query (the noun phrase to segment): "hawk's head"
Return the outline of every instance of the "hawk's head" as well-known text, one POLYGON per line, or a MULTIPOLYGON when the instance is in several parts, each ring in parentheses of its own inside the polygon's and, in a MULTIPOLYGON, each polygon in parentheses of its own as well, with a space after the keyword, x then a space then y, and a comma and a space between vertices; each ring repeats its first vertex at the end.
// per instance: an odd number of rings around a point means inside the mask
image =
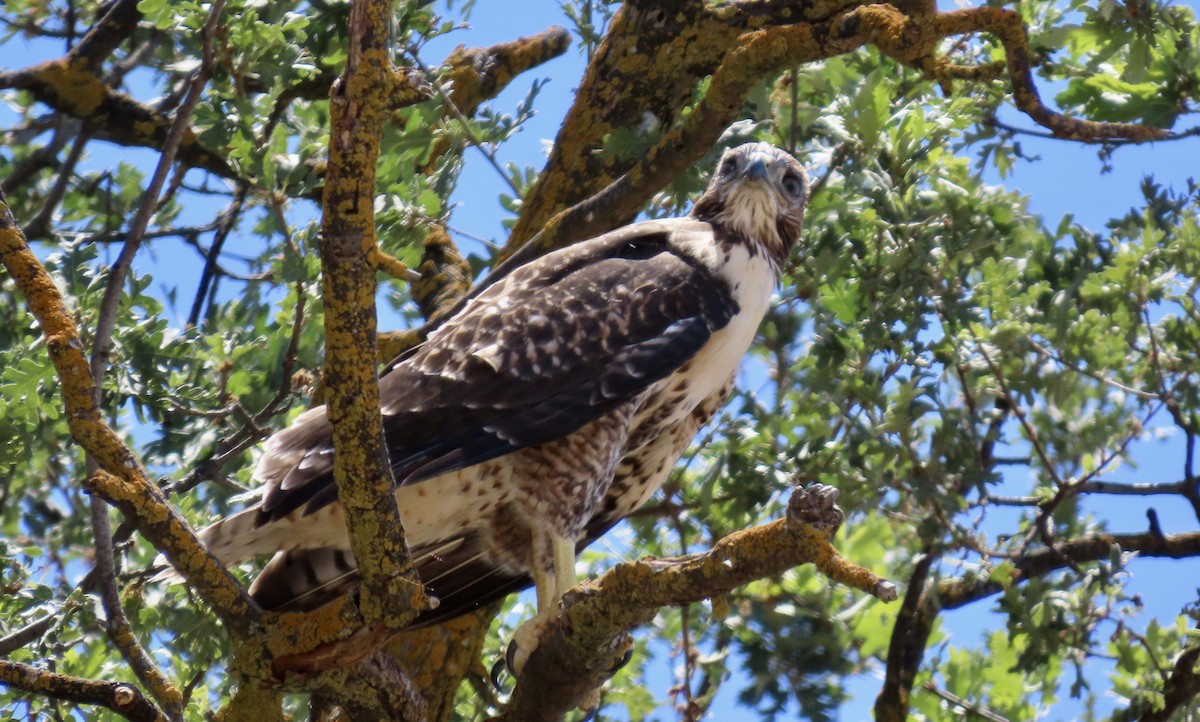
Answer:
POLYGON ((745 144, 725 151, 705 192, 693 208, 692 215, 717 227, 735 240, 760 245, 779 269, 783 267, 792 248, 799 238, 808 194, 807 176, 801 164, 790 154, 769 144, 759 142, 745 144))

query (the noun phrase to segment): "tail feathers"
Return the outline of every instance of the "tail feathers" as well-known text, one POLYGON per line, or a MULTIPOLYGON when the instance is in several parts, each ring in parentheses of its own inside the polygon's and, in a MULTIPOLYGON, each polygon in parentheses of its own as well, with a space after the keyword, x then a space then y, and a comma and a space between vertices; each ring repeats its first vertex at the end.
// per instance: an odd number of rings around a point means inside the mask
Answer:
POLYGON ((359 579, 354 555, 347 549, 326 547, 281 551, 274 556, 254 581, 249 590, 251 596, 263 609, 277 611, 304 611, 317 608, 350 591, 359 579))
POLYGON ((275 528, 271 525, 259 526, 258 516, 259 512, 257 508, 251 508, 226 519, 214 523, 199 532, 199 536, 214 556, 227 565, 238 563, 259 555, 276 551, 279 547, 283 530, 275 528))
MULTIPOLYGON (((322 547, 280 551, 268 563, 254 581, 249 590, 251 596, 263 609, 275 611, 307 611, 324 605, 349 591, 359 580, 355 558, 349 549, 338 547, 322 547)), ((416 550, 414 561, 420 573, 431 558, 437 559, 462 545, 463 539, 454 539, 416 550)))
MULTIPOLYGON (((524 572, 500 566, 480 547, 479 541, 473 534, 430 544, 413 550, 414 565, 429 594, 438 601, 436 606, 423 612, 412 624, 413 629, 435 623, 461 614, 528 585, 530 579, 524 572)), ((262 608, 275 611, 305 611, 317 608, 349 592, 360 580, 351 550, 337 547, 283 550, 275 555, 251 585, 250 594, 262 608)))
MULTIPOLYGON (((257 555, 276 552, 251 585, 248 593, 263 609, 282 612, 314 610, 351 591, 359 581, 356 562, 352 553, 340 539, 326 537, 325 546, 294 549, 285 548, 299 541, 302 534, 291 525, 275 523, 255 527, 255 510, 249 510, 206 528, 200 535, 213 553, 228 565, 257 555)), ((528 586, 531 581, 526 571, 501 564, 486 551, 477 536, 469 534, 413 548, 413 562, 430 595, 439 601, 434 608, 425 610, 411 625, 415 628, 437 623, 466 612, 528 586)), ((159 575, 156 580, 178 580, 172 569, 159 575)))
MULTIPOLYGON (((295 533, 290 524, 258 525, 258 508, 251 508, 226 519, 213 523, 199 532, 198 536, 212 554, 227 566, 237 564, 257 556, 275 552, 291 540, 295 533)), ((152 582, 178 583, 183 579, 168 563, 167 559, 161 554, 155 560, 154 565, 168 567, 152 578, 152 582)))

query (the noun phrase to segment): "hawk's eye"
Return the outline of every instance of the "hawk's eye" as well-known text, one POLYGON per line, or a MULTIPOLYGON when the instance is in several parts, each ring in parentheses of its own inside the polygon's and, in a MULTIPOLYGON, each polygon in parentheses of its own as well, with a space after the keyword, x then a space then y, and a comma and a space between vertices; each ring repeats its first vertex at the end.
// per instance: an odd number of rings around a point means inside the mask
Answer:
POLYGON ((727 157, 722 163, 719 170, 720 176, 730 176, 737 170, 737 160, 733 157, 727 157))
POLYGON ((799 176, 793 173, 787 173, 782 180, 782 185, 785 192, 790 196, 794 198, 800 197, 804 190, 804 186, 799 176))

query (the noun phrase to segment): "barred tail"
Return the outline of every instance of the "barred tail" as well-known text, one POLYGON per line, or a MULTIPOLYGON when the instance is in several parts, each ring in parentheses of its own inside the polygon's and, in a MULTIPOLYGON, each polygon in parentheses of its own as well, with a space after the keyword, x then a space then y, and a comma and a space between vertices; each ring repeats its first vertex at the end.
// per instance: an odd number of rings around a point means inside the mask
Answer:
MULTIPOLYGON (((212 554, 227 566, 242 562, 256 556, 274 552, 286 545, 287 537, 295 535, 289 523, 258 526, 258 508, 252 508, 225 519, 218 521, 201 530, 197 535, 212 554)), ((152 578, 151 582, 179 583, 182 579, 176 570, 169 566, 167 559, 161 553, 155 560, 154 565, 168 567, 152 578)))

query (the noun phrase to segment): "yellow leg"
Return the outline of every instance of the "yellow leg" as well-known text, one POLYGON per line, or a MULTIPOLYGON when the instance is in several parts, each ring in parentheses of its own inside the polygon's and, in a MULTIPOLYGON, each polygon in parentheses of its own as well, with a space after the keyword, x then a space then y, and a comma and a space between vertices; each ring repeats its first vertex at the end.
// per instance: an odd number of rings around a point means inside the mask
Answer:
POLYGON ((575 568, 576 558, 574 540, 556 536, 552 540, 552 548, 554 572, 554 597, 551 601, 552 609, 556 610, 565 592, 575 585, 577 578, 575 568))
POLYGON ((546 570, 539 564, 535 564, 533 570, 533 577, 536 595, 536 609, 539 614, 549 609, 556 603, 556 586, 554 572, 546 570))
POLYGON ((535 534, 533 544, 532 574, 536 590, 537 612, 535 616, 521 625, 515 632, 507 654, 507 662, 511 672, 518 677, 529 655, 540 644, 540 640, 552 620, 557 616, 559 605, 564 594, 576 582, 574 540, 556 535, 538 538, 535 534), (542 545, 549 541, 549 550, 542 545))

